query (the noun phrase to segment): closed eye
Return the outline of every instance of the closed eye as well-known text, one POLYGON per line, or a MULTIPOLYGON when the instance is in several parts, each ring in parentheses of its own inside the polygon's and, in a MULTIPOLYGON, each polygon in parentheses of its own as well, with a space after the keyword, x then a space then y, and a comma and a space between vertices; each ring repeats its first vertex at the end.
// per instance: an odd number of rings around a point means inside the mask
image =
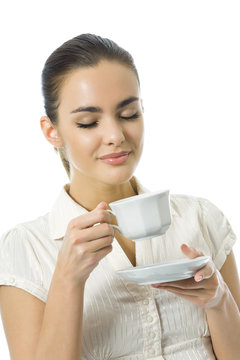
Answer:
POLYGON ((127 120, 139 117, 138 111, 137 113, 136 113, 133 115, 129 117, 120 117, 123 119, 127 119, 127 120))
MULTIPOLYGON (((86 124, 76 123, 77 125, 77 127, 82 128, 91 128, 96 126, 97 124, 97 122, 94 122, 90 124, 86 124)), ((133 115, 129 117, 120 117, 121 119, 128 120, 134 119, 139 117, 139 113, 138 112, 133 115)))

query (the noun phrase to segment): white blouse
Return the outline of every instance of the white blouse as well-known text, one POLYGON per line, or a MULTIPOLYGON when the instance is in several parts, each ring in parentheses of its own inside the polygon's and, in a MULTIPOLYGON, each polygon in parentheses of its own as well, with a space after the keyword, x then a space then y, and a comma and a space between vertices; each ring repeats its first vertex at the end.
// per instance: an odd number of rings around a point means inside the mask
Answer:
MULTIPOLYGON (((142 286, 125 280, 116 274, 117 270, 133 266, 115 238, 113 242, 113 250, 98 265, 91 273, 86 283, 84 299, 83 334, 83 360, 141 360, 145 359, 158 360, 210 360, 215 359, 208 326, 205 311, 188 301, 169 292, 153 288, 149 285, 142 286)), ((0 240, 0 285, 10 285, 23 289, 46 303, 52 277, 63 238, 70 220, 88 211, 73 200, 68 193, 69 184, 65 184, 61 190, 50 212, 33 220, 19 224, 3 234, 0 240)), ((183 258, 185 257, 180 248, 183 242, 211 256, 218 270, 220 270, 237 239, 225 215, 212 203, 206 199, 192 196, 170 194, 170 200, 172 216, 172 223, 165 235, 136 242, 136 265, 139 266, 183 258)), ((150 191, 141 185, 138 179, 134 176, 139 194, 150 191)))

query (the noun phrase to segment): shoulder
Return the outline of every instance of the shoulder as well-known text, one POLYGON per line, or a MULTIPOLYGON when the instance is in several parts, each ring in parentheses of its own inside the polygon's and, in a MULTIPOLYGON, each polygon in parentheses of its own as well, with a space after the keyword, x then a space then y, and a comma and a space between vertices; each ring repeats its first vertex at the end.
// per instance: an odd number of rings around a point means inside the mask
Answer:
POLYGON ((206 217, 210 215, 218 217, 224 216, 224 215, 221 209, 210 200, 206 198, 198 196, 189 195, 181 194, 171 194, 170 196, 170 200, 172 205, 179 215, 184 215, 184 214, 189 212, 193 213, 194 212, 198 212, 202 214, 202 216, 206 218, 206 217))
POLYGON ((46 213, 46 214, 30 220, 24 222, 18 223, 14 226, 3 233, 4 237, 8 236, 21 235, 32 236, 36 233, 42 232, 47 233, 48 227, 48 219, 49 213, 46 213))
POLYGON ((38 239, 43 237, 47 239, 48 238, 49 230, 49 213, 47 213, 43 215, 31 220, 18 224, 17 227, 26 232, 30 236, 33 238, 38 238, 38 239))
POLYGON ((180 217, 192 215, 203 212, 203 204, 206 204, 206 207, 210 202, 210 201, 204 198, 199 197, 191 195, 179 194, 170 194, 170 199, 171 205, 174 210, 180 217))
POLYGON ((181 218, 186 218, 191 219, 195 218, 205 230, 208 236, 212 236, 224 234, 230 234, 235 237, 228 219, 221 209, 215 204, 207 198, 188 195, 178 194, 174 194, 170 196, 171 205, 173 208, 181 218))
POLYGON ((17 224, 0 235, 0 252, 1 256, 8 254, 13 254, 18 252, 19 255, 24 253, 22 252, 34 253, 34 249, 44 242, 48 241, 48 213, 44 215, 31 220, 17 224))
POLYGON ((209 248, 214 262, 218 269, 220 269, 225 261, 227 256, 231 251, 233 246, 237 240, 237 238, 228 219, 221 209, 209 199, 202 197, 193 196, 177 194, 171 195, 171 202, 183 223, 186 228, 190 223, 195 224, 201 230, 204 239, 209 248))
POLYGON ((44 217, 18 224, 3 233, 0 238, 0 285, 8 285, 17 287, 23 289, 42 300, 46 301, 47 289, 48 284, 47 282, 49 277, 47 272, 50 256, 53 252, 51 247, 46 244, 46 239, 44 239, 43 232, 39 231, 39 225, 45 225, 44 217))

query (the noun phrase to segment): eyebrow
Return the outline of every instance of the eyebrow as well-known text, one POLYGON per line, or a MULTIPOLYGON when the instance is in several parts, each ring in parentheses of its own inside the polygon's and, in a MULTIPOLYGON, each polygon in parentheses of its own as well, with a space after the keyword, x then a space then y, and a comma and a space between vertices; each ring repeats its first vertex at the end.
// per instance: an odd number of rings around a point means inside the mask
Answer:
MULTIPOLYGON (((101 113, 104 111, 99 107, 87 106, 89 107, 80 107, 70 112, 73 113, 84 112, 101 113)), ((116 105, 116 110, 117 110, 135 101, 139 100, 139 98, 137 97, 132 96, 120 102, 116 105)))

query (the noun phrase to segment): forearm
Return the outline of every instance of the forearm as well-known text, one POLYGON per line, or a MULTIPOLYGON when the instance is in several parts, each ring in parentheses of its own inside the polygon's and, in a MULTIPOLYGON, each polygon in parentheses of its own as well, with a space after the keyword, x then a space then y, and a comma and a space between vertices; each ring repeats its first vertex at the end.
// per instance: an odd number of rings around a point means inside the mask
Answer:
POLYGON ((226 289, 225 294, 221 302, 217 308, 209 308, 205 309, 206 314, 212 341, 214 351, 218 360, 240 360, 240 313, 237 305, 227 285, 225 285, 226 289))
POLYGON ((65 284, 59 273, 55 270, 52 280, 45 309, 42 327, 36 353, 35 360, 81 360, 82 320, 84 292, 84 286, 80 289, 66 282, 65 284))

